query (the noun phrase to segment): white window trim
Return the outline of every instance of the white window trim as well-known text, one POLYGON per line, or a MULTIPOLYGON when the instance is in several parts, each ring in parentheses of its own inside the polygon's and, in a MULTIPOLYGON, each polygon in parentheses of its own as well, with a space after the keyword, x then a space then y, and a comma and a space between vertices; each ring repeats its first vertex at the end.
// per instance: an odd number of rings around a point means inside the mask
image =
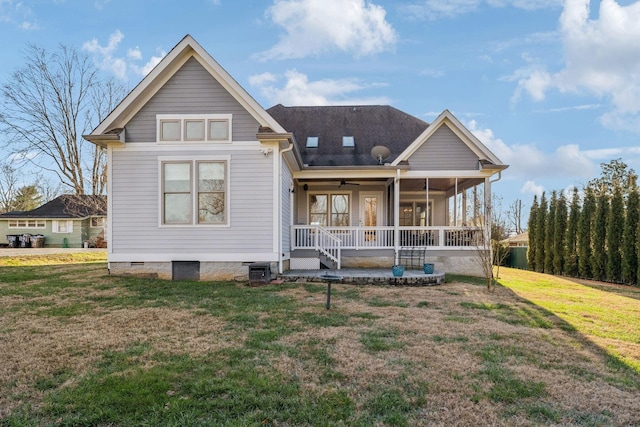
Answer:
POLYGON ((106 224, 106 217, 102 216, 98 216, 94 217, 91 217, 90 220, 90 228, 104 228, 106 224), (102 225, 98 225, 94 226, 93 224, 93 220, 96 219, 102 219, 102 225))
POLYGON ((188 157, 180 156, 162 156, 158 157, 158 227, 161 228, 229 228, 231 224, 230 179, 230 175, 231 155, 225 155, 223 156, 192 156, 188 157), (198 162, 225 162, 225 222, 218 224, 202 224, 198 223, 198 212, 197 205, 198 183, 195 178, 196 174, 195 169, 198 162), (164 212, 163 173, 163 164, 168 163, 178 163, 181 162, 191 162, 191 213, 192 219, 191 223, 185 224, 165 224, 163 216, 164 212))
POLYGON ((73 233, 73 220, 53 220, 52 223, 52 233, 61 234, 69 234, 73 233), (67 230, 65 231, 60 231, 60 223, 61 223, 65 221, 67 230))
MULTIPOLYGON (((307 224, 311 224, 311 217, 310 202, 311 196, 324 195, 328 195, 329 201, 327 216, 328 223, 330 223, 332 214, 330 201, 332 196, 339 195, 347 195, 349 198, 349 210, 348 214, 349 218, 349 226, 352 226, 353 222, 353 192, 349 190, 347 191, 326 191, 319 190, 315 191, 307 191, 307 224)), ((328 227, 333 227, 333 224, 329 224, 328 227)))
POLYGON ((183 144, 225 143, 232 143, 232 114, 156 114, 156 139, 157 143, 162 145, 183 144), (161 126, 163 121, 179 121, 180 125, 180 139, 172 140, 161 140, 161 126), (204 121, 204 139, 187 139, 186 132, 186 121, 204 121), (209 129, 209 121, 227 121, 227 139, 211 139, 209 129))
POLYGON ((14 219, 8 219, 8 229, 42 229, 46 228, 46 220, 36 220, 28 219, 30 220, 14 219), (18 224, 21 220, 26 222, 25 226, 21 226, 18 224), (12 222, 14 223, 12 226, 12 222))

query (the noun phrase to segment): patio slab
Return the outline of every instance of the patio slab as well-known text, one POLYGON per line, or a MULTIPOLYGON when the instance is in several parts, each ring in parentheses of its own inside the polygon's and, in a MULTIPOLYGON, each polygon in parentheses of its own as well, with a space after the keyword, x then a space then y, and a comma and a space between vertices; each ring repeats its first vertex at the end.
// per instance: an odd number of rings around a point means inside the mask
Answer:
POLYGON ((421 270, 405 270, 402 277, 394 277, 390 268, 365 268, 361 269, 349 268, 334 270, 323 269, 319 270, 289 270, 278 276, 286 281, 305 282, 327 282, 322 276, 327 275, 332 275, 341 276, 342 280, 333 280, 333 283, 337 283, 363 285, 380 285, 403 286, 432 286, 444 283, 445 277, 445 273, 436 271, 432 274, 426 274, 421 270))

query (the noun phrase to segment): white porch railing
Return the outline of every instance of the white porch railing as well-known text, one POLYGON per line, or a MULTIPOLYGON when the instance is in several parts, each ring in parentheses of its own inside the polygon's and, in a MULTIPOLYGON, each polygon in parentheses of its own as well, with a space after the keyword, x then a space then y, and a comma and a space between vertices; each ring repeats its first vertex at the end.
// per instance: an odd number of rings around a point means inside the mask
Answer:
MULTIPOLYGON (((322 227, 311 225, 293 225, 292 230, 292 249, 314 249, 319 250, 327 243, 331 249, 338 240, 340 249, 395 249, 395 226, 365 227, 322 227), (325 235, 331 235, 335 240, 327 241, 325 235)), ((399 247, 422 247, 434 249, 447 249, 476 250, 482 246, 483 230, 479 227, 463 227, 440 226, 436 227, 398 227, 399 239, 399 247)))
POLYGON ((305 244, 311 246, 304 246, 305 249, 312 248, 317 250, 328 258, 336 262, 337 269, 340 269, 341 265, 341 247, 342 245, 341 240, 330 231, 323 227, 318 226, 314 226, 310 229, 306 229, 310 233, 305 233, 305 239, 303 240, 305 244))

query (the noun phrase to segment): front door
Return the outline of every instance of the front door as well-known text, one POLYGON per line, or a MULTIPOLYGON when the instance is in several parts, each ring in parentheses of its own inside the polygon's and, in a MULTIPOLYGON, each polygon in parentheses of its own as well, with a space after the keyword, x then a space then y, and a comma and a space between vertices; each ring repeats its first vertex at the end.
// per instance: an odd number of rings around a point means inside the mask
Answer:
MULTIPOLYGON (((378 192, 374 193, 360 193, 360 224, 365 227, 374 227, 383 225, 383 217, 382 194, 383 193, 378 192)), ((378 242, 379 238, 379 233, 375 230, 365 230, 364 235, 364 245, 375 246, 383 242, 378 242)))

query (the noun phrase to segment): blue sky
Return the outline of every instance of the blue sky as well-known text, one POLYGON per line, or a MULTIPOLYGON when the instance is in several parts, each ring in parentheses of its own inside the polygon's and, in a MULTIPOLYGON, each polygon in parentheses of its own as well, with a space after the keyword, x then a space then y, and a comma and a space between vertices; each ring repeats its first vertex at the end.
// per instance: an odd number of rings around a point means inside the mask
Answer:
POLYGON ((619 157, 640 172, 640 2, 607 0, 339 0, 192 0, 183 2, 128 0, 0 0, 0 37, 4 42, 0 64, 0 83, 9 82, 10 74, 24 63, 23 52, 29 42, 53 51, 62 43, 87 51, 101 68, 132 89, 149 69, 187 34, 193 36, 262 106, 344 104, 389 104, 429 122, 447 108, 506 163, 511 165, 493 191, 502 196, 504 208, 517 198, 524 200, 527 213, 534 193, 579 185, 600 174, 599 164, 619 157))

